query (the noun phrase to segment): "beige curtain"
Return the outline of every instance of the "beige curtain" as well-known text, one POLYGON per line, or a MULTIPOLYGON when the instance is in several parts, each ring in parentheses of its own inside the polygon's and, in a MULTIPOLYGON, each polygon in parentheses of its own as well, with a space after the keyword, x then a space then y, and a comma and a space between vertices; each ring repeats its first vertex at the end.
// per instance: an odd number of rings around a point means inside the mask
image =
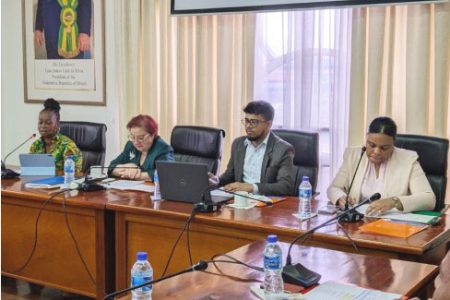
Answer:
MULTIPOLYGON (((400 133, 412 133, 450 138, 449 98, 450 94, 450 2, 439 4, 388 6, 355 9, 353 13, 353 30, 350 105, 349 145, 362 145, 368 124, 377 115, 389 115, 396 121, 400 133)), ((448 190, 446 199, 450 199, 448 190)))
POLYGON ((130 118, 139 113, 151 114, 160 124, 160 135, 170 143, 170 134, 174 125, 194 125, 218 127, 226 131, 223 162, 222 167, 227 163, 232 140, 244 132, 240 122, 243 108, 247 102, 252 100, 255 14, 170 17, 170 0, 117 0, 116 5, 117 18, 116 29, 117 35, 116 40, 118 69, 122 70, 116 90, 120 98, 120 110, 121 136, 123 143, 126 136, 125 125, 130 118))
POLYGON ((398 123, 399 132, 450 137, 449 101, 450 89, 450 2, 439 4, 386 6, 355 9, 353 13, 352 72, 351 78, 349 144, 356 145, 363 143, 366 128, 371 120, 378 115, 389 115, 398 123))

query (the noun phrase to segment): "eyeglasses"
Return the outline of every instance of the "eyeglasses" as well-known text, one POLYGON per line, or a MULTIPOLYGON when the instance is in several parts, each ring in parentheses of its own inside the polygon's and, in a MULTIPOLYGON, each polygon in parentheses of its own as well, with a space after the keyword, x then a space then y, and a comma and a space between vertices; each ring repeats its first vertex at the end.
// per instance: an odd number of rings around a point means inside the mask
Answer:
POLYGON ((241 123, 245 126, 249 125, 250 127, 254 127, 266 122, 265 120, 251 119, 245 118, 241 120, 241 123))
POLYGON ((147 134, 139 136, 136 137, 132 135, 128 135, 128 139, 132 142, 137 142, 141 143, 145 141, 145 139, 151 134, 147 134))

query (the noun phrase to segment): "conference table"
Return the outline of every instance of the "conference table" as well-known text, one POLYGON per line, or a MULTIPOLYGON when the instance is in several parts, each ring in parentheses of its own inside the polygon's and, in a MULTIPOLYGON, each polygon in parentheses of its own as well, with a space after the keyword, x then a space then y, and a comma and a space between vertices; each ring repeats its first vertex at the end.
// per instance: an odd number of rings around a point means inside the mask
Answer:
MULTIPOLYGON (((301 257, 301 263, 308 268, 322 275, 319 285, 329 281, 345 284, 350 284, 374 290, 404 295, 409 297, 422 296, 422 292, 429 290, 438 271, 438 266, 381 257, 353 254, 320 248, 305 246, 293 246, 292 253, 294 257, 301 257)), ((250 287, 259 288, 264 276, 263 272, 256 271, 239 264, 217 262, 216 267, 210 262, 206 271, 195 271, 177 276, 153 285, 152 299, 258 299, 250 292, 250 287)), ((232 251, 226 254, 250 265, 261 267, 263 258, 264 241, 257 241, 232 251)), ((287 252, 288 243, 280 243, 284 256, 287 252)), ((226 257, 217 257, 216 260, 230 260, 226 257)), ((120 299, 131 299, 129 294, 120 299)))
POLYGON ((102 299, 105 292, 114 291, 114 214, 105 210, 105 204, 110 200, 114 200, 114 194, 102 192, 86 193, 75 191, 67 192, 63 195, 57 195, 44 206, 45 201, 59 190, 29 189, 24 187, 24 183, 31 178, 2 180, 2 202, 2 275, 12 277, 82 295, 102 299), (35 239, 36 220, 42 208, 38 226, 37 239, 35 239), (28 259, 33 250, 34 240, 37 241, 32 257, 28 259))
MULTIPOLYGON (((157 277, 161 276, 173 245, 192 211, 192 204, 164 200, 152 201, 148 193, 133 191, 110 190, 87 193, 78 191, 68 192, 64 195, 58 195, 43 208, 39 222, 37 242, 34 253, 26 267, 20 270, 32 251, 35 238, 36 219, 43 204, 55 191, 29 189, 24 187, 24 179, 2 180, 2 275, 16 278, 100 299, 103 294, 129 286, 129 274, 137 251, 147 251, 157 277)), ((195 215, 189 227, 190 247, 193 262, 210 258, 213 254, 226 253, 255 241, 264 240, 268 234, 277 234, 281 241, 289 242, 298 235, 329 219, 331 215, 321 215, 303 222, 292 216, 298 210, 298 198, 290 197, 269 207, 245 209, 235 209, 224 205, 218 212, 195 215)), ((450 241, 450 216, 447 211, 439 224, 405 239, 362 233, 358 229, 364 222, 340 225, 335 223, 319 230, 304 244, 311 246, 351 253, 356 252, 346 235, 350 236, 361 254, 429 263, 437 265, 444 256, 450 241)), ((190 265, 185 232, 175 252, 166 273, 175 272, 190 265)), ((314 199, 313 211, 327 202, 322 199, 314 199)))
MULTIPOLYGON (((129 193, 126 199, 106 203, 107 210, 115 211, 116 289, 128 287, 130 277, 129 271, 135 260, 136 251, 145 251, 149 252, 149 260, 153 266, 156 278, 162 275, 174 243, 181 232, 192 210, 192 204, 170 201, 152 201, 147 194, 129 193)), ((319 215, 307 221, 301 221, 292 215, 298 210, 298 198, 288 197, 287 199, 268 207, 245 209, 237 209, 225 206, 217 212, 195 215, 189 226, 189 238, 192 260, 208 259, 213 255, 227 252, 258 240, 264 240, 268 234, 277 234, 281 241, 290 242, 298 235, 330 219, 330 215, 319 215)), ((350 224, 332 224, 317 231, 305 244, 311 246, 351 253, 358 253, 397 259, 435 264, 439 264, 450 246, 450 214, 445 212, 440 223, 416 234, 408 238, 398 238, 361 232, 358 227, 372 219, 350 224)), ((166 274, 180 270, 190 265, 186 231, 175 250, 166 274)), ((322 205, 326 205, 326 201, 315 199, 313 210, 322 205)))

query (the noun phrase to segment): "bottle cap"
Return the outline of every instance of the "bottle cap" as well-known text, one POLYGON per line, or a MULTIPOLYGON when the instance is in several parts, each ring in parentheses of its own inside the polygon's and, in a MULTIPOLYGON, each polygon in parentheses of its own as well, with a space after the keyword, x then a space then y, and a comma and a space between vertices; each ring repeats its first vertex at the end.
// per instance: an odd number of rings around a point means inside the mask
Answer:
POLYGON ((268 235, 267 240, 267 242, 272 243, 276 243, 277 241, 277 235, 268 235))
POLYGON ((137 252, 137 256, 136 254, 137 260, 147 260, 147 252, 137 252))
POLYGON ((302 179, 302 181, 309 181, 309 176, 303 176, 302 179))
POLYGON ((72 159, 72 155, 69 155, 65 158, 68 159, 72 159))

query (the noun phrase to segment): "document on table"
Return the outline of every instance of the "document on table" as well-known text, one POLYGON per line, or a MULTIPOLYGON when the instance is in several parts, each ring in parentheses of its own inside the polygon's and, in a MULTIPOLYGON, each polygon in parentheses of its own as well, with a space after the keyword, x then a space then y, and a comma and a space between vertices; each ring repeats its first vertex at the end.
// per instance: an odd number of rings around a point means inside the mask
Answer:
POLYGON ((234 195, 230 193, 228 193, 225 191, 219 189, 215 189, 210 192, 210 193, 212 197, 216 196, 217 197, 233 197, 234 195))
POLYGON ((26 183, 25 186, 27 188, 45 188, 50 189, 57 188, 61 187, 64 182, 64 177, 62 176, 52 176, 54 177, 45 178, 31 181, 26 183))
POLYGON ((402 295, 398 294, 389 293, 376 290, 368 289, 352 285, 339 283, 331 281, 329 281, 319 285, 304 295, 306 300, 321 300, 325 299, 344 300, 352 299, 363 300, 391 300, 402 299, 402 295))
POLYGON ((102 185, 106 188, 110 188, 122 190, 130 190, 137 191, 148 192, 150 193, 154 191, 154 186, 152 185, 144 184, 145 181, 123 180, 116 180, 114 181, 110 181, 106 183, 102 183, 102 185))
MULTIPOLYGON (((417 223, 430 224, 434 222, 438 217, 434 216, 418 214, 408 213, 404 213, 396 209, 392 209, 380 215, 376 216, 368 216, 371 217, 385 219, 395 220, 407 222, 417 223)), ((363 205, 356 210, 364 215, 369 205, 367 204, 363 205)))

